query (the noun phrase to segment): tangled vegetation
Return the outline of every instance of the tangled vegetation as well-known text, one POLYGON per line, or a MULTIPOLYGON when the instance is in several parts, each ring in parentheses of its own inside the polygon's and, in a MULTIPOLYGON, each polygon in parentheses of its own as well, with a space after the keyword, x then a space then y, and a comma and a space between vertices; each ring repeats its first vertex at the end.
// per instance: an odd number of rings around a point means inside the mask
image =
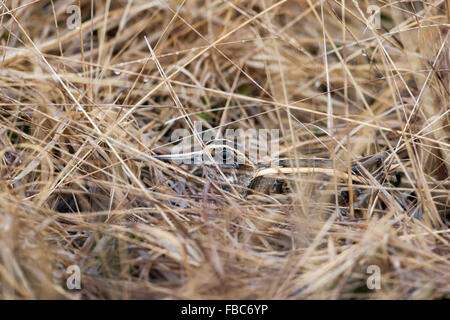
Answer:
POLYGON ((449 234, 450 194, 449 76, 450 60, 448 1, 242 0, 205 1, 197 0, 4 0, 0 12, 0 297, 4 299, 407 299, 448 299, 450 290, 449 234), (298 185, 276 195, 259 192, 244 194, 245 185, 220 186, 221 167, 215 167, 217 175, 204 173, 211 168, 162 160, 151 156, 171 154, 174 130, 185 129, 198 136, 194 123, 201 123, 202 129, 279 129, 279 157, 288 158, 320 157, 334 162, 341 172, 352 175, 352 162, 385 152, 388 156, 377 163, 376 171, 365 171, 364 183, 331 179, 327 184, 334 200, 318 195, 312 176, 293 174, 290 182, 298 185), (81 275, 81 289, 71 290, 67 285, 69 267, 78 265, 81 275), (380 271, 380 289, 367 287, 374 266, 380 271), (367 191, 364 203, 358 203, 352 190, 367 191), (345 187, 347 202, 337 200, 345 187))

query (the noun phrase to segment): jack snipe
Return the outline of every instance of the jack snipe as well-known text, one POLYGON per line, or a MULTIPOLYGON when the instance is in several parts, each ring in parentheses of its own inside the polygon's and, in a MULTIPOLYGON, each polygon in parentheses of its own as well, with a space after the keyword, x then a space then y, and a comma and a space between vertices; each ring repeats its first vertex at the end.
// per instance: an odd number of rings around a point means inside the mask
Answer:
POLYGON ((309 192, 310 197, 320 198, 325 202, 333 202, 337 193, 339 205, 348 206, 351 198, 355 208, 361 207, 370 194, 370 189, 365 191, 362 187, 370 181, 368 175, 376 179, 384 175, 383 165, 389 153, 383 152, 351 162, 350 171, 345 164, 340 165, 337 161, 321 158, 282 159, 268 163, 253 163, 246 158, 245 154, 241 153, 233 146, 223 139, 207 143, 202 151, 176 155, 158 155, 152 157, 160 160, 191 165, 202 171, 203 177, 227 191, 236 190, 245 198, 251 194, 262 195, 292 194, 300 190, 309 192))

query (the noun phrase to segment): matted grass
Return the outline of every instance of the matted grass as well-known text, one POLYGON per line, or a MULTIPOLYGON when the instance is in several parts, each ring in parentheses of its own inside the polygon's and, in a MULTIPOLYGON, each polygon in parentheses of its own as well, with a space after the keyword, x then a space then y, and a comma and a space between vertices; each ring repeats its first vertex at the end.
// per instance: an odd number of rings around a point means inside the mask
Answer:
MULTIPOLYGON (((449 64, 450 58, 448 1, 288 1, 270 0, 236 1, 66 0, 36 1, 2 0, 0 28, 0 297, 6 299, 68 298, 73 299, 145 298, 208 299, 434 299, 449 297, 450 285, 449 215, 450 211, 449 64), (364 188, 372 191, 364 206, 343 208, 305 188, 275 197, 258 193, 244 198, 240 192, 219 188, 213 178, 201 175, 201 168, 154 160, 149 155, 170 154, 171 134, 182 127, 191 130, 194 121, 201 121, 204 129, 280 129, 280 156, 294 158, 315 155, 349 165, 351 161, 387 150, 391 156, 382 165, 384 178, 368 178, 364 188), (66 269, 75 264, 81 269, 81 290, 68 290, 66 269), (373 264, 380 269, 381 289, 370 290, 366 284, 373 264), (379 30, 369 22, 368 5, 381 7, 379 30), (81 7, 81 26, 71 30, 72 19, 70 5, 81 7)), ((335 180, 336 195, 340 187, 335 180)))

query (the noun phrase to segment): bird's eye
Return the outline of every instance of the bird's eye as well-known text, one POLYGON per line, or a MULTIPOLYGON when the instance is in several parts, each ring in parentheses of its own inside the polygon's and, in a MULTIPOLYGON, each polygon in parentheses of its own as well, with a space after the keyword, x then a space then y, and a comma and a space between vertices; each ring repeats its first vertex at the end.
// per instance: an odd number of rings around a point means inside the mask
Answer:
POLYGON ((222 158, 225 162, 227 160, 228 154, 227 150, 223 150, 222 153, 222 158))

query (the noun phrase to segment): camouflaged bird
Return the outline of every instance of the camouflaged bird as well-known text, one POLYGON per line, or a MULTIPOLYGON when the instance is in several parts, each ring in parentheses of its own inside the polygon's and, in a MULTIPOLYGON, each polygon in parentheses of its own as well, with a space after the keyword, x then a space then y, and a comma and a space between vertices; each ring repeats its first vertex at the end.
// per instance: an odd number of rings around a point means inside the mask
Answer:
POLYGON ((376 179, 383 176, 383 165, 389 153, 383 152, 350 162, 350 168, 344 163, 328 159, 311 157, 295 159, 282 159, 265 163, 253 163, 241 152, 227 141, 220 139, 206 143, 204 149, 196 152, 171 155, 157 155, 152 157, 160 160, 178 163, 190 164, 203 170, 203 176, 226 191, 239 190, 239 194, 246 198, 251 195, 275 195, 290 194, 300 191, 307 191, 310 197, 333 203, 337 193, 339 205, 348 206, 349 200, 353 198, 353 207, 360 207, 370 194, 370 190, 365 192, 361 187, 369 182, 369 175, 376 179), (353 187, 349 188, 350 182, 353 187))

